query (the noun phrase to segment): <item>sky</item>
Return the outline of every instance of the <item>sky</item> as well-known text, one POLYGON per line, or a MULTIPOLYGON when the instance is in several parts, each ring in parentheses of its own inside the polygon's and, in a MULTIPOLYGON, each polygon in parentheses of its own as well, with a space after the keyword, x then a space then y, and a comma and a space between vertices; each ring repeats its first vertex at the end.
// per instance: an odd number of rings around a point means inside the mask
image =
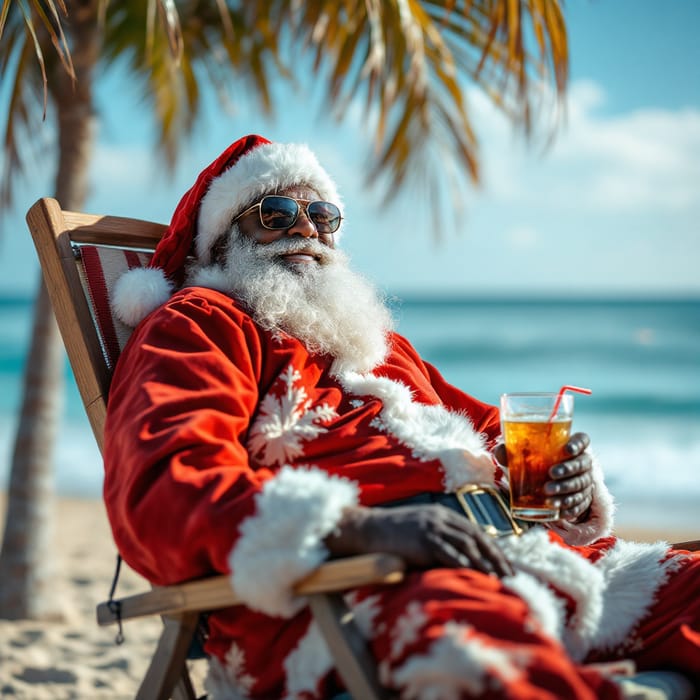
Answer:
MULTIPOLYGON (((565 5, 570 51, 570 77, 565 116, 549 149, 526 142, 477 90, 469 89, 469 103, 481 151, 482 185, 465 193, 459 227, 435 234, 424 191, 405 191, 384 207, 378 192, 365 188, 369 141, 358 109, 350 109, 341 124, 320 113, 310 97, 275 85, 280 98, 276 120, 262 119, 251 106, 231 115, 209 96, 205 115, 191 141, 183 145, 180 162, 170 178, 153 155, 154 131, 150 118, 130 80, 118 70, 99 76, 98 103, 100 114, 87 211, 167 221, 182 194, 191 186, 200 170, 240 136, 254 131, 272 140, 307 142, 336 181, 345 201, 346 224, 342 244, 359 270, 391 294, 486 296, 700 296, 700 41, 700 2, 696 0, 569 0, 565 5)), ((38 265, 24 221, 25 210, 39 197, 52 194, 51 162, 39 164, 17 188, 16 206, 3 217, 0 241, 0 294, 32 295, 36 287, 38 265)))

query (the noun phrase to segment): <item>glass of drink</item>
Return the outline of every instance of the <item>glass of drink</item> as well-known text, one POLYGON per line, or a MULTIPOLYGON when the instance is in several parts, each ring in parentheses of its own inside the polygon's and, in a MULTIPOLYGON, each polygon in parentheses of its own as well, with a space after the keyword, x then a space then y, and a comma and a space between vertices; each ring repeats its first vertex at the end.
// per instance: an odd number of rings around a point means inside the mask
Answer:
POLYGON ((574 398, 572 394, 542 393, 511 393, 502 395, 500 402, 502 431, 507 455, 512 513, 514 517, 525 520, 542 521, 559 519, 559 509, 547 504, 547 495, 544 490, 545 483, 550 480, 549 468, 569 457, 564 448, 569 438, 573 414, 574 398))

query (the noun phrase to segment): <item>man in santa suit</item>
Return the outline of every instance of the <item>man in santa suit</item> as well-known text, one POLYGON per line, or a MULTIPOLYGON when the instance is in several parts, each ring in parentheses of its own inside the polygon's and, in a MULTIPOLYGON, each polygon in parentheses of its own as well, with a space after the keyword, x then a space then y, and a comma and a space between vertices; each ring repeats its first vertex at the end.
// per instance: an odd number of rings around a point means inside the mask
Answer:
POLYGON ((114 313, 135 328, 117 366, 110 391, 105 439, 105 498, 116 542, 126 562, 155 584, 162 585, 227 572, 245 605, 211 613, 206 648, 211 660, 207 688, 210 698, 324 699, 343 686, 305 603, 291 592, 295 582, 332 556, 381 551, 401 555, 410 567, 402 584, 353 590, 347 597, 380 669, 381 681, 401 698, 435 700, 470 698, 621 698, 628 692, 593 663, 631 657, 639 668, 675 668, 696 684, 700 673, 700 557, 664 545, 627 542, 611 537, 613 503, 584 433, 573 435, 567 446, 569 458, 552 468, 548 488, 561 520, 494 538, 460 512, 454 492, 469 484, 507 486, 497 410, 451 386, 393 329, 390 314, 374 288, 351 270, 338 245, 342 231, 341 201, 334 183, 307 146, 271 143, 256 135, 237 140, 205 170, 181 200, 148 268, 131 270, 119 280, 113 296, 114 313))

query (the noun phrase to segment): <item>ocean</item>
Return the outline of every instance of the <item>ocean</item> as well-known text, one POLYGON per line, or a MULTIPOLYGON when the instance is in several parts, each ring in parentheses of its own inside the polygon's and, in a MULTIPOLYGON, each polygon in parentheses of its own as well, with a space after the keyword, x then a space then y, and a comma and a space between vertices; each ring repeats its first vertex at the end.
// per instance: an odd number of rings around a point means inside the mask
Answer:
MULTIPOLYGON (((564 384, 588 387, 594 392, 589 396, 576 395, 574 428, 588 433, 618 503, 618 522, 638 520, 642 511, 649 514, 650 524, 674 526, 691 515, 700 530, 700 516, 695 512, 700 502, 700 299, 648 300, 583 300, 473 299, 406 297, 392 300, 398 330, 409 338, 427 361, 435 365, 449 381, 483 401, 497 404, 500 394, 509 391, 555 391, 564 384)), ((6 484, 21 396, 22 373, 31 327, 32 305, 29 299, 0 298, 0 489, 6 484)), ((55 452, 55 487, 63 495, 98 496, 102 485, 101 464, 67 363, 62 433, 55 452)))

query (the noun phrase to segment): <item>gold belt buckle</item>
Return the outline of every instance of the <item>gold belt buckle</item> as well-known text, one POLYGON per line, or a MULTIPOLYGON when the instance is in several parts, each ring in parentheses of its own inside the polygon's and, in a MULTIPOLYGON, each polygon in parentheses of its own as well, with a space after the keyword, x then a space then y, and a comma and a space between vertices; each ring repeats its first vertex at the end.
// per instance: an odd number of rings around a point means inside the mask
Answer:
POLYGON ((500 493, 492 486, 477 484, 468 484, 456 490, 455 494, 467 517, 473 522, 480 526, 488 534, 495 537, 501 537, 515 534, 520 535, 524 532, 523 528, 517 523, 500 493))

